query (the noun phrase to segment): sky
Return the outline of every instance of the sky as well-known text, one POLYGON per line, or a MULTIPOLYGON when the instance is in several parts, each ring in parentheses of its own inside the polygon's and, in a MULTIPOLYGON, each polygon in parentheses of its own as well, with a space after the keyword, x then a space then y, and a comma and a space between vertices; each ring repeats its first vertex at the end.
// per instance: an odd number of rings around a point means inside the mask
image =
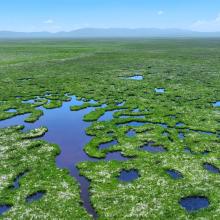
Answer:
POLYGON ((93 28, 160 28, 164 29, 169 28, 187 29, 204 32, 211 32, 220 31, 220 0, 0 0, 0 30, 9 31, 35 32, 42 31, 56 32, 61 31, 69 31, 77 29, 90 27, 93 28))

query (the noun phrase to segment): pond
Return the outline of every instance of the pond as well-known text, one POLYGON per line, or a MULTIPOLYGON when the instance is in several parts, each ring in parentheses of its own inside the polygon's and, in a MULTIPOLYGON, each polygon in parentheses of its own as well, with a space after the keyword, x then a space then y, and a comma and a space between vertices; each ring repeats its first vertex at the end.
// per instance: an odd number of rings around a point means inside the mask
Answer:
POLYGON ((0 205, 0 216, 4 214, 6 212, 10 210, 11 206, 9 205, 5 205, 7 204, 3 205, 0 205))
POLYGON ((163 88, 155 88, 155 92, 158 93, 164 93, 165 91, 165 89, 163 88))
POLYGON ((7 110, 4 112, 12 113, 16 113, 17 111, 18 110, 12 108, 7 110))
POLYGON ((155 146, 153 142, 150 142, 140 147, 141 150, 147 151, 153 153, 157 153, 164 152, 168 151, 162 146, 155 146))
POLYGON ((207 198, 202 196, 188 196, 190 197, 182 198, 180 201, 180 205, 184 208, 189 212, 193 212, 203 208, 205 208, 209 206, 209 202, 207 198))
POLYGON ((124 78, 126 79, 137 80, 140 81, 138 80, 143 80, 143 76, 141 75, 135 75, 133 76, 124 78))
POLYGON ((31 203, 35 201, 37 201, 41 199, 45 194, 45 192, 41 191, 34 193, 31 195, 30 195, 26 198, 26 202, 31 203))
POLYGON ((207 171, 218 174, 220 173, 220 169, 213 165, 209 163, 204 163, 204 167, 207 171))
POLYGON ((123 182, 129 182, 133 181, 139 177, 139 175, 138 170, 134 169, 129 169, 131 170, 123 170, 121 171, 119 176, 118 179, 123 182))
POLYGON ((132 129, 131 129, 127 131, 126 136, 131 137, 137 136, 136 135, 136 131, 135 131, 132 129))
POLYGON ((179 179, 183 178, 183 176, 179 171, 172 169, 166 171, 169 176, 176 180, 179 179))
POLYGON ((217 102, 213 103, 213 106, 216 107, 220 107, 220 101, 215 101, 217 102))

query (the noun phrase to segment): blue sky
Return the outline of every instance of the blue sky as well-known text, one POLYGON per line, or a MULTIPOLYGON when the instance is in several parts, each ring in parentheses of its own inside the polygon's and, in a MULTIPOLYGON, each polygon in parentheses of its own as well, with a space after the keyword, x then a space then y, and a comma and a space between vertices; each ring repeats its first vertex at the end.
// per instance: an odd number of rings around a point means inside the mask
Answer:
POLYGON ((175 28, 188 29, 200 31, 220 31, 220 0, 0 0, 0 30, 24 31, 28 32, 33 31, 48 31, 52 32, 63 31, 68 31, 76 29, 88 27, 107 28, 113 27, 118 28, 124 27, 127 28, 148 28, 152 27, 159 28, 175 28))

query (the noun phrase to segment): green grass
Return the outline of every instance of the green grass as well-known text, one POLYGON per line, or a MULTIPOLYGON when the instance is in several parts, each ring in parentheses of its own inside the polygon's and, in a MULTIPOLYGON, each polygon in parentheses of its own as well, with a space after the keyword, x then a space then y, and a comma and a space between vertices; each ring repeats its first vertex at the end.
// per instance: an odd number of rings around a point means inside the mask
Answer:
MULTIPOLYGON (((123 162, 117 161, 84 162, 77 165, 81 174, 87 177, 91 182, 90 190, 92 203, 100 218, 106 219, 220 219, 220 202, 219 189, 220 175, 211 173, 203 168, 203 164, 207 162, 220 168, 220 108, 211 106, 213 102, 220 100, 220 61, 220 40, 214 39, 164 39, 72 40, 64 40, 0 41, 0 119, 5 119, 26 113, 30 113, 26 121, 33 122, 39 119, 43 113, 35 108, 41 105, 48 109, 61 107, 63 102, 69 99, 67 95, 76 95, 79 99, 84 98, 97 100, 98 104, 91 104, 86 102, 81 106, 72 106, 70 110, 75 111, 89 107, 97 107, 94 111, 84 116, 84 120, 93 122, 86 132, 95 137, 85 146, 85 150, 91 157, 104 158, 108 152, 119 151, 132 159, 123 162), (178 204, 181 197, 196 195, 206 196, 210 203, 209 207, 193 213, 188 213, 178 204), (141 177, 130 183, 122 183, 117 178, 121 169, 137 168, 141 177), (157 144, 166 147, 167 152, 156 154, 141 151, 140 146, 152 140, 157 144), (148 122, 144 126, 136 127, 137 136, 128 138, 125 134, 131 127, 125 124, 144 114, 145 118, 138 118, 137 121, 148 122), (106 122, 96 122, 106 111, 118 109, 113 120, 106 122), (166 174, 166 169, 175 169, 181 172, 184 178, 175 181, 166 174), (99 150, 98 145, 117 138, 118 144, 108 149, 99 150), (121 77, 133 76, 137 72, 145 77, 142 81, 126 80, 121 77), (160 94, 155 93, 154 88, 165 88, 165 93, 160 94), (21 101, 38 98, 34 104, 25 103, 21 101), (186 137, 182 140, 178 139, 178 132, 183 132, 186 137), (195 131, 213 131, 213 136, 195 131), (183 152, 186 147, 190 148, 194 154, 183 152), (14 113, 5 112, 12 107, 18 111, 14 113), (174 125, 179 122, 185 123, 183 127, 179 128, 174 125), (161 127, 158 123, 166 123, 168 128, 161 127), (116 103, 125 102, 123 107, 118 107, 116 103), (120 115, 128 115, 132 118, 120 118, 120 115), (107 108, 99 108, 103 103, 107 104, 107 108), (163 132, 169 132, 169 137, 163 136, 163 132), (201 154, 206 150, 211 152, 208 155, 201 154), (131 112, 138 107, 141 112, 131 112)), ((55 167, 55 157, 59 152, 58 147, 42 141, 27 140, 32 137, 43 135, 46 131, 44 127, 37 131, 33 131, 28 134, 22 134, 18 128, 0 129, 0 145, 1 157, 0 180, 0 201, 4 204, 10 204, 14 207, 1 218, 8 219, 29 219, 34 216, 39 219, 90 219, 80 202, 78 183, 65 171, 55 167), (46 197, 32 205, 25 204, 25 197, 37 190, 46 190, 46 197), (30 173, 23 178, 21 188, 12 192, 8 188, 16 176, 25 169, 29 169, 30 173), (63 194, 70 195, 63 199, 63 194), (67 184, 68 188, 63 187, 67 184)))

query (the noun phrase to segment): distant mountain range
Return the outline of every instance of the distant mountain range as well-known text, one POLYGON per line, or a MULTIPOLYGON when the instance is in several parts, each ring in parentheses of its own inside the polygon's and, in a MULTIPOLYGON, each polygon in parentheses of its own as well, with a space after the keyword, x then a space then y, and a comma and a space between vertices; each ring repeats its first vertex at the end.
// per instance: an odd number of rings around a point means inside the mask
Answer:
POLYGON ((188 30, 174 29, 167 29, 145 28, 132 29, 124 28, 110 28, 106 29, 98 28, 83 28, 85 29, 80 29, 68 32, 59 32, 55 33, 45 32, 22 32, 4 31, 0 31, 0 39, 7 38, 13 38, 11 39, 18 38, 144 38, 149 37, 147 38, 154 37, 220 37, 220 32, 197 32, 188 30))

